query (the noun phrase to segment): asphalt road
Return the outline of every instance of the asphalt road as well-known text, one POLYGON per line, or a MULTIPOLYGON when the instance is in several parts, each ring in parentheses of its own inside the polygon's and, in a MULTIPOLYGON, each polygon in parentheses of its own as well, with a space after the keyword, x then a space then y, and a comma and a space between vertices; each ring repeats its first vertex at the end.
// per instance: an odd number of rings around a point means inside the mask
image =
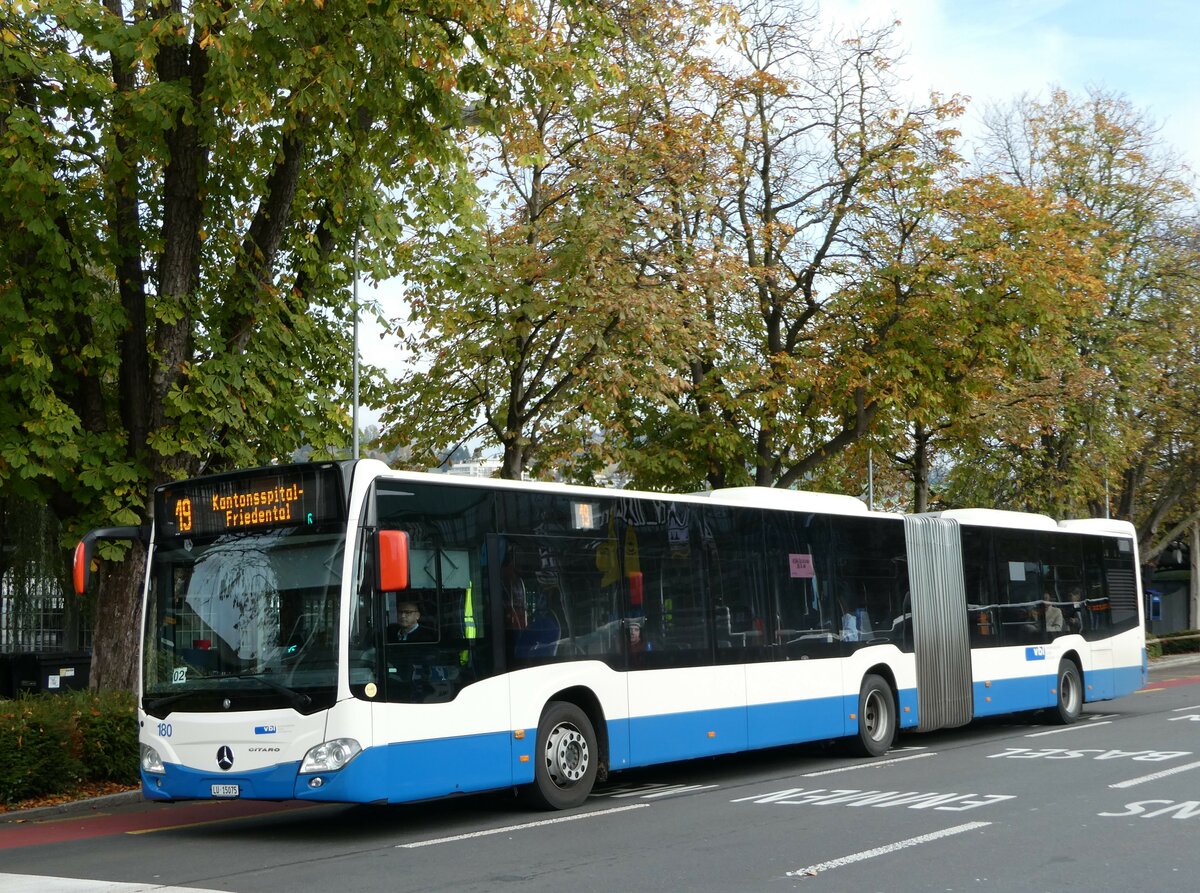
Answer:
POLYGON ((1050 725, 1037 715, 982 722, 957 730, 903 737, 884 759, 863 762, 832 746, 797 747, 622 773, 600 788, 582 809, 568 813, 530 813, 505 793, 394 807, 305 806, 241 802, 172 804, 109 801, 59 813, 10 817, 0 824, 0 892, 30 893, 167 891, 176 888, 254 893, 468 891, 886 891, 1153 891, 1194 889, 1200 861, 1200 662, 1155 665, 1148 689, 1118 701, 1087 706, 1084 721, 1069 727, 1050 725))

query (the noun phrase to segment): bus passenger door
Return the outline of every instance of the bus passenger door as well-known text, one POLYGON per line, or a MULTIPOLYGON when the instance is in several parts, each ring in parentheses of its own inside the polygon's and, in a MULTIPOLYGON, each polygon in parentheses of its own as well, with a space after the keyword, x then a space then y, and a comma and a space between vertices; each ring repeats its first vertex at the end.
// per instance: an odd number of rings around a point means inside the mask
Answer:
POLYGON ((710 511, 688 503, 644 503, 625 506, 622 567, 628 582, 625 649, 628 655, 629 742, 631 766, 738 751, 746 747, 746 681, 740 656, 756 631, 737 584, 742 582, 747 563, 728 510, 710 511))

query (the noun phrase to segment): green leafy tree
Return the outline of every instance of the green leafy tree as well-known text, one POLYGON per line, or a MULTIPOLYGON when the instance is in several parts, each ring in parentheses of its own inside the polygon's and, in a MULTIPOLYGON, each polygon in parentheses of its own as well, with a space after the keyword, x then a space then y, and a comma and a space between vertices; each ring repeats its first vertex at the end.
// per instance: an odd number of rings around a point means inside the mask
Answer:
MULTIPOLYGON (((47 500, 72 535, 89 526, 143 523, 151 517, 150 488, 179 476, 271 461, 306 443, 328 455, 348 439, 345 384, 349 376, 349 255, 358 235, 361 266, 379 276, 390 272, 390 252, 407 208, 396 195, 421 193, 427 206, 455 201, 454 192, 438 190, 435 172, 458 156, 449 128, 461 123, 465 97, 493 96, 488 72, 505 49, 508 18, 500 2, 430 2, 417 7, 360 1, 326 2, 17 0, 5 6, 0 59, 0 449, 0 487, 17 498, 47 500)), ((93 684, 128 688, 134 684, 143 554, 135 548, 102 579, 96 620, 93 684)))
POLYGON ((980 421, 989 433, 962 454, 963 468, 950 487, 956 501, 986 501, 1059 515, 1101 515, 1111 512, 1138 524, 1144 553, 1152 556, 1161 545, 1155 534, 1184 498, 1195 508, 1195 490, 1188 491, 1190 418, 1178 411, 1195 382, 1195 367, 1177 339, 1187 339, 1198 271, 1194 244, 1188 246, 1189 218, 1196 204, 1184 173, 1149 121, 1125 99, 1098 90, 1075 98, 1058 89, 1045 102, 1026 97, 992 114, 986 164, 1013 182, 1054 196, 1062 230, 1089 254, 1092 276, 1103 290, 1099 313, 1080 315, 1073 323, 1058 372, 1017 386, 980 421))
MULTIPOLYGON (((1179 222, 1164 249, 1169 256, 1161 259, 1163 266, 1177 273, 1163 284, 1163 300, 1156 302, 1156 312, 1145 320, 1147 342, 1155 345, 1155 377, 1143 390, 1133 413, 1139 433, 1138 452, 1132 455, 1122 471, 1116 513, 1137 523, 1143 562, 1156 563, 1161 553, 1200 521, 1200 419, 1195 411, 1200 395, 1200 269, 1200 227, 1193 218, 1179 222)), ((1193 593, 1200 582, 1193 578, 1193 593)))
POLYGON ((1069 373, 1071 352, 1065 350, 1071 326, 1098 313, 1102 291, 1089 269, 1090 257, 1063 230, 1051 199, 994 177, 955 178, 943 187, 889 191, 886 214, 863 244, 871 246, 871 278, 859 287, 863 293, 881 288, 888 298, 881 302, 896 320, 891 340, 888 406, 875 426, 885 432, 884 451, 911 482, 911 511, 929 510, 931 474, 938 454, 952 450, 962 440, 973 443, 981 434, 976 420, 983 408, 1006 398, 1016 384, 1069 373))
POLYGON ((951 125, 959 103, 935 99, 923 108, 907 107, 892 94, 890 30, 858 33, 847 39, 826 38, 811 15, 771 4, 751 2, 725 17, 724 49, 713 57, 711 106, 721 116, 713 130, 724 142, 726 167, 717 181, 713 212, 697 201, 709 250, 720 259, 707 266, 724 274, 692 292, 707 330, 679 375, 687 389, 676 403, 634 404, 623 426, 630 447, 652 443, 656 449, 627 453, 636 481, 647 486, 798 485, 867 434, 894 387, 897 323, 883 291, 858 288, 870 275, 863 238, 880 212, 880 193, 889 179, 922 179, 953 163, 951 125))
POLYGON ((629 390, 668 395, 674 387, 665 358, 680 328, 660 266, 655 240, 657 204, 647 200, 665 150, 661 130, 642 97, 652 86, 659 37, 673 33, 677 16, 687 18, 684 5, 631 3, 611 10, 542 0, 527 5, 521 56, 537 62, 506 70, 512 101, 495 133, 465 137, 480 187, 476 214, 418 232, 409 248, 410 337, 406 340, 416 369, 397 383, 394 402, 385 418, 394 442, 412 444, 414 461, 426 465, 444 448, 470 442, 502 448, 502 477, 513 478, 574 462, 591 451, 595 420, 629 390))

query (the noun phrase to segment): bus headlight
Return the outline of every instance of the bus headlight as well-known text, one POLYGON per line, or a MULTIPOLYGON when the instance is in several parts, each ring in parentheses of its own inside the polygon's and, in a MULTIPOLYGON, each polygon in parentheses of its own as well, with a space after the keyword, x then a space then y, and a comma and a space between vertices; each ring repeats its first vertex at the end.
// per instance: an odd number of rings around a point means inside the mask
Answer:
POLYGON ((156 774, 161 775, 165 774, 165 769, 161 757, 155 748, 145 744, 140 744, 141 762, 141 767, 144 772, 151 774, 156 774))
POLYGON ((333 772, 341 769, 363 750, 355 739, 347 738, 338 738, 315 746, 308 751, 303 760, 299 772, 303 774, 322 772, 333 772))

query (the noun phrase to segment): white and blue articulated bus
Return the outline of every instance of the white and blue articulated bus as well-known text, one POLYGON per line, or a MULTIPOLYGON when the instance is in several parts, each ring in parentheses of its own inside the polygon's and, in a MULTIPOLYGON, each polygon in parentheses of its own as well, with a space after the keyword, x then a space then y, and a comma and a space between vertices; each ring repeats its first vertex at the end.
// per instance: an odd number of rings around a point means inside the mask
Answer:
POLYGON ((141 771, 145 795, 151 799, 235 798, 356 802, 399 802, 514 787, 543 808, 577 807, 604 776, 629 767, 841 737, 867 757, 886 753, 899 729, 928 730, 965 724, 977 717, 1041 709, 1065 724, 1078 719, 1085 703, 1129 694, 1146 682, 1146 662, 1136 540, 1131 524, 1110 520, 1055 521, 1045 516, 978 509, 908 517, 869 511, 855 498, 750 487, 679 496, 391 471, 380 462, 365 461, 262 468, 170 484, 156 490, 154 524, 147 530, 115 528, 91 532, 77 551, 76 586, 86 588, 94 540, 138 536, 148 541, 139 702, 141 771))

